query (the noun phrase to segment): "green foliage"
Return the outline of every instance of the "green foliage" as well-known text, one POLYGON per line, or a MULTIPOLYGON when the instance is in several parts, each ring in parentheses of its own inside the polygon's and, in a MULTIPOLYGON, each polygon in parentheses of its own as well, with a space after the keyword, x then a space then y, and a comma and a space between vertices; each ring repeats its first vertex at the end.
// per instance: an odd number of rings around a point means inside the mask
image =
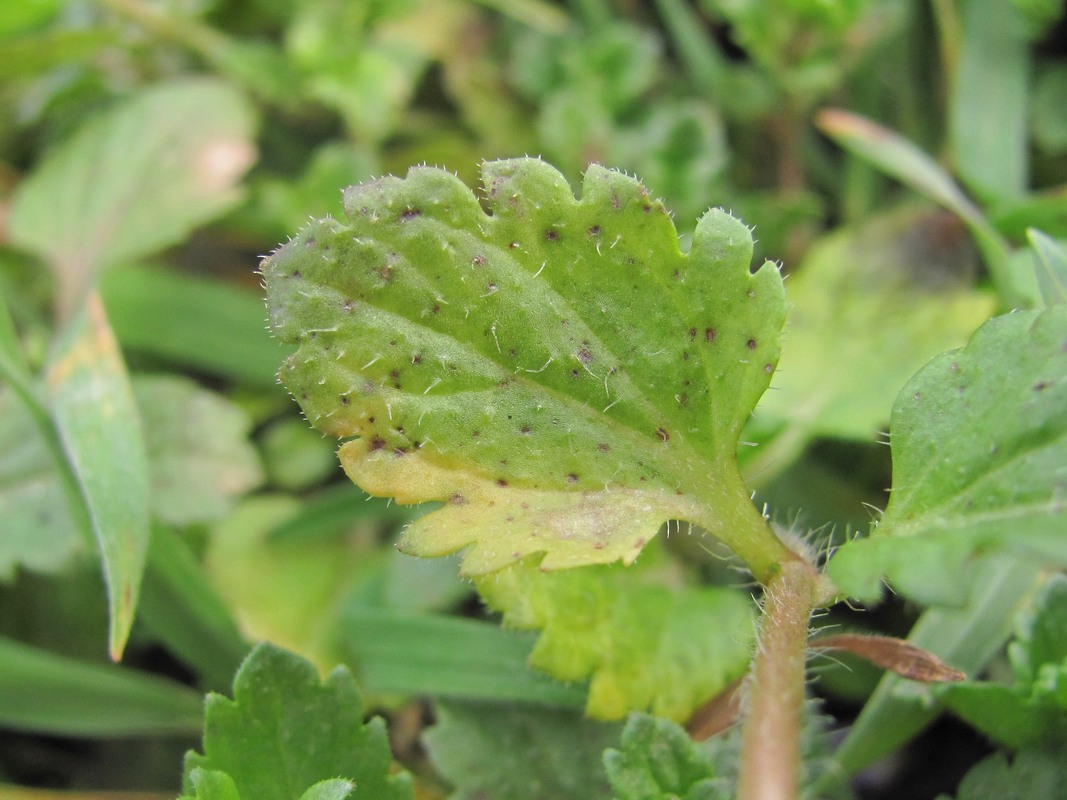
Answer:
POLYGON ((390 775, 391 756, 383 724, 379 720, 363 723, 364 705, 350 673, 339 667, 321 683, 313 665, 272 645, 257 646, 238 672, 234 682, 234 700, 212 694, 207 701, 203 754, 189 752, 185 765, 185 794, 191 797, 237 797, 286 800, 293 797, 346 797, 345 787, 337 782, 322 786, 320 782, 342 777, 354 783, 364 796, 388 800, 413 797, 407 775, 390 775))
POLYGON ((632 710, 651 709, 660 716, 679 721, 685 721, 701 703, 720 692, 742 675, 750 656, 754 627, 752 603, 744 594, 720 587, 670 587, 651 553, 629 569, 614 564, 545 574, 527 560, 476 580, 477 588, 490 607, 504 612, 504 625, 544 631, 529 658, 532 665, 564 681, 590 679, 587 713, 597 718, 619 719, 632 710))
POLYGON ((903 593, 930 602, 958 596, 961 586, 942 577, 958 573, 967 557, 979 549, 994 547, 1064 562, 1062 534, 1067 518, 1059 469, 1067 459, 1067 417, 1063 413, 1067 388, 1067 364, 1062 356, 1067 338, 1067 306, 1058 305, 1041 312, 1021 312, 993 319, 977 332, 965 348, 936 357, 903 388, 895 404, 891 423, 894 466, 894 486, 891 500, 873 537, 842 547, 831 563, 830 572, 842 590, 865 598, 878 594, 878 579, 885 573, 903 593))
POLYGON ((607 800, 609 789, 600 764, 602 751, 619 736, 619 726, 584 720, 576 712, 517 706, 499 706, 494 704, 449 702, 436 704, 437 723, 425 734, 424 740, 436 769, 455 787, 449 800, 478 800, 482 798, 507 798, 511 800, 607 800))
POLYGON ((1015 685, 973 682, 947 687, 939 694, 949 708, 998 744, 1014 750, 1067 744, 1067 655, 1067 579, 1060 575, 1054 575, 1034 600, 1034 607, 1019 618, 1015 638, 1008 650, 1015 685))
MULTIPOLYGON (((930 794, 1054 797, 1062 784, 1062 580, 1036 594, 1045 571, 1063 562, 1064 244, 1067 240, 1067 64, 1055 38, 1064 23, 1059 0, 27 0, 0 4, 0 793, 145 791, 173 797, 179 756, 203 718, 201 691, 226 691, 255 640, 263 637, 316 663, 323 673, 346 663, 372 709, 384 715, 397 761, 412 768, 418 796, 732 796, 740 753, 738 729, 698 746, 662 717, 682 721, 769 650, 752 637, 777 610, 705 528, 734 549, 760 582, 772 583, 782 561, 809 560, 825 572, 814 586, 817 606, 854 594, 873 602, 884 578, 910 601, 857 612, 855 596, 828 609, 830 623, 908 637, 969 674, 991 677, 944 690, 888 678, 864 701, 870 671, 853 673, 849 691, 816 661, 812 687, 859 716, 835 751, 810 730, 801 734, 801 796, 836 797, 840 778, 888 755, 879 796, 901 796, 913 763, 904 742, 947 705, 1010 753, 994 755, 960 784, 948 776, 930 794), (267 263, 276 323, 279 309, 293 307, 318 331, 285 326, 302 351, 285 377, 309 388, 308 416, 342 438, 347 468, 366 488, 445 503, 420 508, 367 498, 338 471, 334 441, 303 421, 275 377, 292 346, 270 337, 254 267, 258 255, 317 219, 267 263), (578 719, 639 709, 620 745, 616 727, 578 719), (775 362, 785 309, 781 370, 747 424, 775 362), (429 760, 416 742, 439 709, 429 760), (1033 610, 1001 658, 1017 608, 1033 610), (751 274, 750 239, 763 258, 782 259, 751 274), (412 559, 404 551, 459 552, 446 559, 412 559), (915 203, 912 192, 934 201, 960 222, 915 203), (675 535, 678 518, 696 523, 690 536, 675 535)), ((288 798, 379 797, 391 767, 378 722, 364 729, 351 677, 321 685, 309 668, 272 650, 244 671, 275 701, 287 697, 297 747, 310 743, 340 758, 297 786, 275 785, 288 798), (351 738, 372 738, 376 777, 351 774, 351 738), (341 738, 307 733, 319 723, 342 725, 341 738)), ((256 748, 257 690, 244 676, 237 704, 211 700, 233 723, 188 773, 185 797, 259 797, 245 771, 272 782, 291 763, 256 748)), ((926 780, 954 761, 949 740, 926 780)))
POLYGON ((347 225, 330 219, 314 223, 264 262, 271 325, 283 340, 300 345, 280 374, 315 426, 336 437, 359 437, 342 445, 341 460, 352 479, 371 494, 393 496, 402 502, 446 501, 447 507, 424 517, 407 530, 401 548, 416 555, 441 555, 472 544, 462 563, 467 574, 485 574, 533 553, 544 553, 544 569, 632 560, 665 520, 676 517, 700 523, 740 552, 757 574, 766 574, 780 553, 760 522, 752 533, 752 510, 736 469, 734 453, 742 424, 768 383, 778 356, 777 334, 783 314, 782 281, 772 264, 750 274, 751 236, 741 224, 721 211, 708 212, 696 229, 691 253, 683 254, 666 210, 638 181, 593 165, 577 201, 560 174, 540 161, 527 159, 484 164, 483 182, 492 216, 485 215, 473 193, 447 172, 423 168, 347 190, 347 225), (634 301, 652 289, 663 302, 653 309, 634 301))
POLYGON ((715 761, 710 752, 694 743, 683 729, 665 720, 643 714, 632 714, 627 722, 621 738, 620 748, 607 750, 604 754, 604 763, 616 800, 723 800, 730 796, 729 787, 716 777, 715 761))

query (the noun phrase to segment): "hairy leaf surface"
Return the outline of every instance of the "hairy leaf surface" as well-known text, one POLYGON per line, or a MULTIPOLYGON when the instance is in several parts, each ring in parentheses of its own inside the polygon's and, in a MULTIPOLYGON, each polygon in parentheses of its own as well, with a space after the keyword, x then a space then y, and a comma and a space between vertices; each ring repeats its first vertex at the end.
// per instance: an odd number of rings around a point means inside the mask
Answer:
POLYGON ((518 800, 606 800, 611 795, 601 764, 602 751, 618 739, 621 727, 583 719, 579 712, 523 706, 451 701, 436 705, 437 723, 423 736, 434 766, 455 788, 449 800, 480 800, 485 797, 518 800))
POLYGON ((579 200, 558 171, 535 159, 489 162, 482 167, 488 215, 469 188, 441 169, 413 168, 405 179, 386 178, 345 191, 346 223, 328 219, 313 223, 264 263, 271 323, 278 337, 299 346, 280 374, 315 426, 346 441, 340 457, 351 478, 372 494, 394 496, 401 502, 446 501, 446 506, 411 526, 401 548, 418 555, 439 555, 471 546, 462 565, 468 575, 490 572, 529 554, 544 553, 544 569, 633 559, 666 519, 679 518, 697 522, 729 543, 759 575, 770 572, 781 549, 752 507, 734 463, 739 431, 775 370, 784 306, 781 278, 772 264, 750 273, 752 239, 746 227, 720 210, 712 210, 699 222, 690 253, 682 254, 670 216, 637 180, 598 166, 589 167, 579 200))
POLYGON ((1067 563, 1067 387, 1067 306, 1057 305, 1043 312, 1020 312, 995 318, 978 330, 966 347, 937 356, 903 388, 894 406, 891 427, 894 469, 893 490, 885 515, 871 538, 844 546, 830 563, 830 574, 843 590, 865 599, 877 595, 879 578, 885 574, 901 591, 926 602, 953 599, 959 583, 950 577, 974 551, 987 548, 1004 549, 1067 563))
POLYGON ((185 759, 185 793, 197 796, 193 778, 197 771, 219 771, 228 775, 241 798, 291 800, 322 781, 341 778, 355 782, 362 796, 379 800, 402 800, 413 797, 407 775, 390 776, 391 754, 384 726, 379 718, 364 724, 364 706, 351 674, 344 668, 335 669, 321 684, 314 665, 273 645, 265 644, 256 648, 239 670, 234 683, 234 700, 213 693, 207 700, 203 754, 190 752, 185 759))
POLYGON ((476 580, 479 591, 492 608, 504 612, 504 624, 518 628, 535 628, 543 631, 530 657, 531 664, 563 681, 591 680, 586 712, 595 717, 615 720, 634 710, 650 709, 658 715, 682 722, 699 706, 742 675, 749 664, 754 633, 753 602, 743 593, 720 587, 673 587, 646 557, 628 569, 615 565, 602 565, 545 574, 529 559, 476 580))

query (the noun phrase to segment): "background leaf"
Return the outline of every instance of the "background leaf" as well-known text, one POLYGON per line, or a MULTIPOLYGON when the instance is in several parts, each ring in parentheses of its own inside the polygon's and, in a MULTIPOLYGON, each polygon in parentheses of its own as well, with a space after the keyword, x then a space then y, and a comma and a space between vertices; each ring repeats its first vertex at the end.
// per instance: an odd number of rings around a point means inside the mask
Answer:
POLYGON ((135 259, 181 241, 191 229, 220 214, 241 197, 233 185, 253 160, 255 151, 250 139, 254 117, 245 99, 226 84, 208 78, 174 83, 146 90, 91 122, 42 162, 32 177, 22 184, 12 204, 9 223, 12 240, 46 259, 60 277, 59 307, 64 314, 72 311, 100 268, 135 259))
POLYGON ((468 574, 486 573, 532 553, 545 553, 545 569, 633 559, 666 518, 691 519, 726 540, 757 573, 766 573, 785 551, 754 510, 736 471, 735 454, 740 427, 767 384, 776 362, 783 305, 780 277, 772 264, 750 274, 751 236, 740 223, 720 211, 709 212, 698 227, 691 253, 682 255, 670 217, 637 181, 593 165, 587 172, 581 201, 554 169, 533 159, 487 163, 482 171, 492 217, 458 179, 438 169, 416 168, 405 179, 387 178, 346 191, 347 225, 328 219, 313 224, 264 262, 271 325, 283 340, 300 345, 280 374, 314 424, 334 436, 356 438, 342 446, 341 459, 352 479, 371 493, 404 501, 448 500, 446 507, 419 520, 406 533, 400 547, 418 555, 441 555, 472 544, 462 564, 468 574), (661 298, 654 306, 634 303, 642 291, 661 298))
POLYGON ((630 711, 651 709, 655 714, 681 722, 687 720, 696 708, 743 675, 749 663, 755 631, 752 600, 743 593, 715 586, 691 587, 677 585, 661 560, 649 553, 638 564, 627 567, 609 565, 546 573, 527 560, 476 580, 477 588, 491 608, 503 612, 505 626, 543 631, 530 657, 530 663, 559 679, 567 681, 591 679, 586 713, 601 719, 620 719, 630 711))
POLYGON ((75 318, 48 367, 47 380, 56 425, 87 505, 100 554, 109 598, 110 618, 109 650, 113 659, 120 659, 133 621, 150 535, 148 462, 140 418, 124 364, 99 297, 92 293, 85 310, 75 318))
POLYGON ((870 538, 850 543, 839 550, 829 565, 831 576, 845 592, 861 597, 877 596, 879 577, 885 573, 900 591, 929 603, 958 597, 960 585, 950 579, 974 551, 992 547, 1061 562, 1067 561, 1067 501, 1065 495, 1067 443, 1067 307, 1059 305, 1042 312, 1020 312, 995 318, 978 330, 965 348, 943 354, 924 367, 902 390, 894 407, 891 428, 894 466, 893 495, 878 528, 870 538))
POLYGON ((447 702, 435 704, 437 722, 423 737, 433 763, 438 770, 455 788, 449 800, 549 800, 606 800, 610 795, 600 758, 605 747, 617 740, 620 727, 583 719, 576 712, 510 705, 447 702))

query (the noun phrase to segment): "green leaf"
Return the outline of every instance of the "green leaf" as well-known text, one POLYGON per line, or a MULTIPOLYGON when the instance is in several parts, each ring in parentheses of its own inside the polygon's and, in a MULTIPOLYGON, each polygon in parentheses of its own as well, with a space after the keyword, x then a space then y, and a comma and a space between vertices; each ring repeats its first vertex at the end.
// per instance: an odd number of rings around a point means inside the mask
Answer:
POLYGON ((326 219, 312 224, 263 263, 272 328, 283 340, 300 346, 282 369, 282 378, 317 428, 349 440, 341 448, 341 461, 354 481, 372 494, 393 496, 402 503, 445 500, 446 506, 411 525, 400 545, 407 552, 431 557, 470 547, 462 564, 466 574, 484 574, 534 553, 544 553, 544 569, 632 560, 665 520, 678 517, 701 525, 731 546, 758 576, 767 576, 786 552, 755 510, 737 472, 735 455, 740 428, 766 386, 776 363, 784 306, 780 275, 770 263, 750 273, 751 235, 738 221, 715 209, 698 224, 691 253, 682 254, 670 216, 636 180, 594 165, 587 172, 580 201, 557 171, 536 159, 489 162, 482 167, 490 217, 460 180, 438 169, 413 168, 406 179, 388 178, 345 191, 346 224, 326 219))
POLYGON ((903 388, 894 406, 891 427, 894 469, 893 494, 879 526, 870 538, 849 543, 840 549, 829 565, 830 575, 845 592, 863 598, 877 597, 880 577, 885 574, 904 593, 925 603, 958 599, 960 585, 953 577, 972 553, 990 547, 1063 563, 1067 560, 1067 498, 1063 466, 1067 456, 1067 306, 1058 305, 1041 312, 1020 312, 995 318, 978 330, 966 347, 937 356, 903 388))
POLYGON ((730 795, 729 786, 716 779, 715 760, 707 749, 692 741, 686 731, 674 723, 648 715, 635 713, 629 717, 622 735, 619 749, 609 749, 604 754, 604 762, 614 793, 615 800, 726 800, 730 795))
POLYGON ((1015 639, 1009 647, 1009 654, 1016 678, 1013 685, 973 682, 946 687, 938 694, 949 708, 992 740, 1013 749, 1067 743, 1067 649, 1067 578, 1058 574, 1052 576, 1033 600, 1033 606, 1018 620, 1015 639))
POLYGON ((140 418, 124 364, 99 297, 93 292, 59 344, 46 373, 56 426, 87 505, 100 554, 108 593, 110 613, 109 649, 113 659, 119 660, 132 624, 150 536, 149 482, 147 456, 140 418))
POLYGON ((482 798, 498 798, 511 800, 606 800, 610 795, 601 764, 601 755, 605 747, 617 740, 620 727, 583 719, 576 712, 497 704, 448 702, 436 704, 437 722, 423 737, 434 766, 455 788, 449 800, 478 800, 482 798))
POLYGON ((1031 304, 1026 284, 1011 270, 1009 245, 939 164, 915 145, 897 134, 862 117, 835 108, 819 112, 816 119, 818 126, 841 146, 874 165, 884 172, 956 214, 968 225, 988 267, 1003 302, 1010 307, 1024 307, 1031 304))
POLYGON ((117 336, 124 349, 144 353, 227 380, 236 380, 261 388, 275 387, 277 365, 285 350, 264 330, 262 304, 255 294, 228 283, 171 270, 132 267, 105 272, 100 288, 117 336))
POLYGON ((1022 196, 1029 173, 1027 110, 1031 67, 1030 49, 1024 16, 1007 0, 965 0, 959 4, 960 33, 958 57, 952 78, 949 102, 949 142, 957 172, 970 188, 984 198, 994 200, 1022 196), (998 125, 988 125, 990 109, 996 109, 998 125))
POLYGON ((145 90, 95 119, 49 155, 17 190, 8 220, 13 241, 47 259, 60 278, 59 308, 67 314, 75 308, 100 268, 135 259, 181 241, 194 228, 222 213, 241 197, 233 185, 254 159, 252 113, 244 97, 224 83, 202 79, 165 84, 145 90))
POLYGON ((1060 303, 1067 303, 1067 253, 1061 245, 1040 231, 1031 228, 1027 230, 1027 236, 1033 251, 1038 282, 1045 305, 1050 306, 1060 303))
POLYGON ((587 690, 584 684, 566 684, 552 679, 528 665, 535 637, 524 633, 503 630, 496 624, 440 615, 420 614, 350 602, 339 614, 334 638, 338 654, 356 669, 367 691, 430 695, 443 697, 543 705, 578 710, 586 704, 587 690))
POLYGON ((157 518, 172 525, 185 525, 212 521, 225 515, 239 496, 257 487, 264 478, 256 451, 247 438, 253 422, 241 409, 223 397, 183 377, 161 376, 138 376, 133 382, 134 393, 145 430, 150 469, 152 510, 157 518))
POLYGON ((187 793, 179 800, 240 800, 240 796, 234 781, 225 772, 196 768, 190 773, 187 788, 187 793))
MULTIPOLYGON (((271 644, 259 645, 242 666, 234 681, 234 700, 213 693, 207 700, 203 755, 191 752, 186 756, 185 791, 190 794, 193 773, 196 769, 226 772, 241 796, 258 800, 292 800, 322 781, 342 777, 356 783, 362 796, 383 800, 412 798, 408 775, 390 775, 391 755, 383 723, 378 718, 365 724, 363 702, 348 670, 338 667, 322 683, 313 665, 271 644)), ((328 793, 313 797, 338 796, 328 793)))
POLYGON ((982 761, 968 773, 960 785, 956 800, 1031 800, 1036 797, 1051 800, 1067 800, 1067 753, 1063 749, 1055 750, 1042 748, 1023 751, 1012 758, 1002 754, 992 755, 982 761))
POLYGON ((890 418, 890 398, 929 358, 959 344, 995 311, 995 298, 971 289, 975 271, 974 253, 963 227, 947 213, 907 208, 875 217, 855 228, 841 228, 814 244, 789 281, 790 314, 786 324, 781 365, 773 387, 760 404, 760 422, 770 417, 785 420, 809 439, 822 436, 871 440, 890 418))
POLYGON ((5 698, 0 707, 0 724, 7 728, 55 735, 89 737, 129 737, 196 733, 202 724, 202 706, 199 694, 176 683, 119 666, 92 664, 61 656, 0 637, 0 693, 5 698))
POLYGON ((504 612, 505 626, 543 631, 530 657, 530 664, 564 681, 591 680, 586 713, 602 719, 620 719, 632 710, 647 710, 678 721, 686 721, 695 709, 743 675, 749 664, 754 630, 752 599, 742 593, 719 587, 674 587, 669 576, 646 556, 635 566, 605 565, 543 574, 529 559, 477 580, 477 588, 492 609, 504 612))

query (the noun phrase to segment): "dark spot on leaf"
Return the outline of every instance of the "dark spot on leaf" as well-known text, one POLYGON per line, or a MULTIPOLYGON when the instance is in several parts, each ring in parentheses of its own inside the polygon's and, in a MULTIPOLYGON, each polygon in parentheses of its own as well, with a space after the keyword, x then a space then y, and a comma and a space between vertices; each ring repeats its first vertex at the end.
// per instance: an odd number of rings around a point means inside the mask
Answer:
POLYGON ((601 227, 598 225, 594 225, 587 229, 587 232, 589 235, 594 237, 599 235, 601 232, 601 227))
POLYGON ((513 357, 517 356, 517 352, 515 348, 509 348, 508 351, 508 355, 512 357, 513 357))
POLYGON ((439 313, 440 309, 440 305, 436 304, 434 304, 431 309, 431 313, 435 314, 439 313))
POLYGON ((400 214, 399 218, 401 222, 407 222, 421 215, 422 213, 421 209, 408 207, 400 214))
POLYGON ((749 338, 746 343, 749 350, 753 350, 757 348, 757 340, 754 338, 749 338))
POLYGON ((656 434, 659 439, 663 442, 670 442, 670 434, 665 428, 661 427, 656 430, 656 434))
POLYGON ((389 376, 393 381, 399 380, 400 374, 397 369, 390 370, 389 376))
POLYGON ((508 486, 508 482, 504 479, 500 478, 496 480, 496 485, 503 488, 508 486))
POLYGON ((369 450, 374 451, 381 450, 385 445, 385 440, 379 437, 374 437, 371 441, 369 450))
POLYGON ((712 327, 706 328, 704 336, 705 342, 710 343, 714 342, 717 338, 717 332, 716 328, 712 327))
POLYGON ((510 248, 508 249, 516 249, 520 246, 518 242, 513 241, 509 243, 508 247, 510 248))
POLYGON ((520 432, 524 435, 528 435, 531 431, 531 427, 525 425, 520 428, 520 432))
POLYGON ((376 418, 372 416, 367 419, 369 424, 375 424, 376 422, 376 418))
POLYGON ((546 241, 557 241, 559 238, 559 233, 555 228, 550 228, 545 231, 544 237, 546 241))
POLYGON ((455 505, 461 505, 466 504, 467 500, 466 500, 465 496, 459 493, 454 493, 449 499, 448 503, 455 505))
POLYGON ((291 273, 291 277, 297 279, 301 278, 302 274, 300 270, 295 270, 291 273))
POLYGON ((597 449, 602 452, 606 452, 610 451, 610 446, 606 443, 598 443, 597 449))
POLYGON ((580 375, 579 371, 576 369, 572 369, 570 374, 572 379, 577 379, 580 375))
POLYGON ((489 282, 486 287, 486 293, 490 294, 495 293, 498 289, 497 283, 489 282))
POLYGON ((421 365, 423 358, 421 354, 415 354, 410 361, 414 365, 421 365))
POLYGON ((350 403, 350 398, 344 395, 340 396, 340 403, 345 406, 349 405, 350 403))
POLYGON ((604 549, 606 546, 606 542, 602 541, 603 540, 599 540, 594 543, 594 548, 598 550, 604 549))
POLYGON ((315 236, 309 236, 306 241, 305 244, 306 247, 312 247, 316 244, 317 240, 315 236))
POLYGON ((756 291, 753 289, 749 289, 747 292, 747 297, 751 299, 756 297, 756 291))
POLYGON ((584 343, 583 345, 576 354, 578 359, 584 364, 589 364, 594 360, 593 356, 588 347, 584 343))
POLYGON ((574 484, 578 482, 578 477, 575 473, 570 473, 565 477, 568 483, 574 484))
POLYGON ((679 402, 681 406, 687 406, 689 403, 689 398, 688 394, 683 392, 679 397, 679 402))
POLYGON ((642 208, 643 212, 647 214, 652 212, 652 206, 648 204, 644 204, 642 208))
POLYGON ((695 341, 697 334, 697 329, 694 327, 689 327, 688 334, 691 341, 695 341))
POLYGON ((1047 388, 1051 385, 1048 381, 1040 381, 1033 385, 1033 391, 1041 391, 1047 388))
POLYGON ((487 260, 484 255, 476 254, 472 260, 472 266, 480 267, 487 265, 487 260))
POLYGON ((347 313, 351 314, 354 311, 355 301, 351 299, 347 299, 343 305, 343 310, 347 313))
POLYGON ((475 430, 471 432, 471 436, 474 440, 480 437, 480 431, 476 430, 475 430))
POLYGON ((385 283, 391 283, 393 279, 394 267, 391 265, 385 265, 379 269, 378 274, 385 283))
POLYGON ((766 374, 772 374, 775 369, 775 365, 772 363, 766 363, 763 369, 766 374))
POLYGON ((682 356, 683 360, 689 360, 690 356, 689 351, 683 351, 682 356))

